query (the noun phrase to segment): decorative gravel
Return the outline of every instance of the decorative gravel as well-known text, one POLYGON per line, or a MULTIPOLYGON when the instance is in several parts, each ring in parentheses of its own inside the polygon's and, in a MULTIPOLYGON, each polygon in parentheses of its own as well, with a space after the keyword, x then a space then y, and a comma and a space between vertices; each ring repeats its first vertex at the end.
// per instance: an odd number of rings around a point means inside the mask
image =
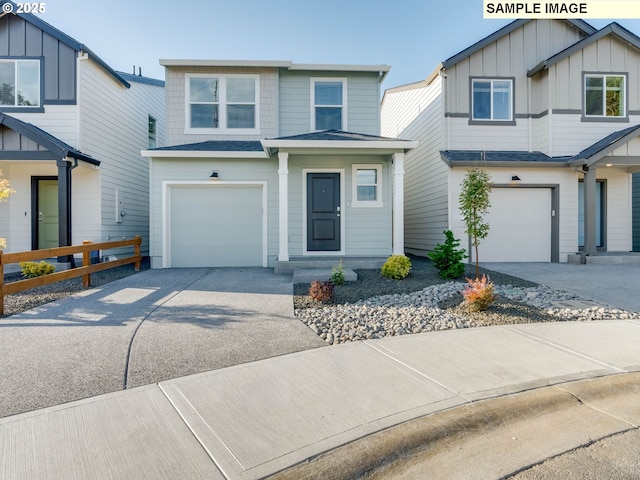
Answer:
MULTIPOLYGON (((294 304, 296 316, 318 335, 330 344, 334 344, 406 334, 494 325, 557 321, 584 321, 610 319, 640 319, 640 313, 633 313, 602 305, 581 297, 496 272, 485 271, 494 283, 497 300, 487 311, 470 313, 462 304, 462 292, 465 282, 449 282, 441 280, 428 260, 412 257, 412 271, 405 280, 390 280, 381 276, 378 270, 358 270, 358 282, 336 287, 332 303, 325 304, 311 300, 307 295, 309 285, 299 284, 294 287, 294 304), (384 291, 391 294, 378 294, 384 291)), ((475 276, 475 268, 467 270, 467 277, 475 276)))

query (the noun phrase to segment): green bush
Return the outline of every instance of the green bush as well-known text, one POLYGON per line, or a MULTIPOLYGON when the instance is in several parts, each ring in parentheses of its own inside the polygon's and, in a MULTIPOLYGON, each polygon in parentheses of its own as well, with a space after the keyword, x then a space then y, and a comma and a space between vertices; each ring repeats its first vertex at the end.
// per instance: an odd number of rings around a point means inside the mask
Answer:
POLYGON ((432 260, 439 272, 440 278, 451 280, 459 278, 465 273, 465 266, 462 260, 467 257, 465 249, 459 249, 460 240, 454 238, 453 232, 446 230, 444 232, 446 238, 444 244, 437 244, 433 251, 428 254, 428 258, 432 260))
POLYGON ((22 275, 27 278, 32 278, 49 274, 54 272, 55 268, 51 263, 44 261, 36 262, 24 261, 18 263, 21 268, 22 275))
POLYGON ((315 301, 324 302, 330 301, 333 295, 333 283, 329 281, 314 280, 311 284, 309 292, 309 296, 315 301))
POLYGON ((336 286, 344 285, 345 281, 344 268, 343 269, 342 258, 337 266, 335 268, 334 266, 332 271, 331 282, 336 286))
POLYGON ((383 266, 381 272, 383 276, 394 279, 403 279, 407 277, 411 268, 411 263, 409 258, 403 255, 391 255, 387 260, 383 266))

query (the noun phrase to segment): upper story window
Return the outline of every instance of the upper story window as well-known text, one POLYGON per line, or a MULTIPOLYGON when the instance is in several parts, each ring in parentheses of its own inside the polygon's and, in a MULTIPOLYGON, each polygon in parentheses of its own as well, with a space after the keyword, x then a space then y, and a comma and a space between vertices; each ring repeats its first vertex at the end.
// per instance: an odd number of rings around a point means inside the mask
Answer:
POLYGON ((40 107, 41 99, 40 60, 24 60, 0 59, 0 107, 40 107))
POLYGON ((157 120, 149 114, 148 119, 148 149, 156 148, 157 144, 157 120))
POLYGON ((312 97, 311 120, 311 131, 326 130, 346 130, 346 100, 347 80, 344 78, 311 78, 312 97))
POLYGON ((476 78, 471 80, 471 110, 472 112, 471 121, 488 122, 511 122, 514 120, 513 109, 513 79, 500 79, 476 78))
POLYGON ((382 167, 380 164, 372 164, 368 165, 364 164, 352 165, 352 207, 382 207, 381 189, 382 167))
POLYGON ((627 114, 626 109, 626 75, 622 74, 584 74, 584 114, 585 118, 591 117, 600 119, 605 118, 613 119, 616 118, 626 118, 627 114))
POLYGON ((186 80, 187 116, 187 130, 191 133, 258 133, 259 76, 255 75, 187 75, 186 80))

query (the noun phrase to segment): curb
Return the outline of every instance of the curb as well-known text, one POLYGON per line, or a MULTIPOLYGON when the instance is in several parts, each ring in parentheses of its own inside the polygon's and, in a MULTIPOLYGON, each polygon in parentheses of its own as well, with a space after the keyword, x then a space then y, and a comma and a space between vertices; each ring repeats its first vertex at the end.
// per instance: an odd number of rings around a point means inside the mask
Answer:
POLYGON ((368 436, 309 459, 304 462, 267 477, 271 480, 316 479, 331 480, 393 478, 409 468, 417 468, 420 474, 414 478, 490 478, 501 478, 521 471, 547 459, 618 433, 638 428, 640 419, 640 381, 640 373, 625 373, 592 379, 570 382, 523 392, 507 396, 484 400, 412 420, 368 436), (460 456, 471 460, 467 465, 451 465, 451 457, 461 463, 460 456), (477 455, 471 448, 475 443, 488 450, 477 455), (446 467, 446 473, 437 469, 440 460, 446 467), (624 415, 625 405, 630 406, 631 414, 624 415), (514 432, 522 433, 516 439, 514 432))

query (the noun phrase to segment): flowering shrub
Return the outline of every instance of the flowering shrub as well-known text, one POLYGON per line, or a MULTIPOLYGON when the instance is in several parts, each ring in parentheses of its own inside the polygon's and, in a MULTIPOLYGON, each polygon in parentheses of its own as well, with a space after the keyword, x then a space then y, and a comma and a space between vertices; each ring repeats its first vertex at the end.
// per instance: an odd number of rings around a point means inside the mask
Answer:
POLYGON ((494 289, 494 285, 486 275, 483 275, 482 278, 476 278, 475 280, 467 279, 468 283, 462 293, 464 298, 464 303, 470 312, 477 312, 487 310, 490 305, 495 301, 494 289))
POLYGON ((323 302, 327 302, 331 300, 333 293, 333 283, 329 281, 324 281, 314 280, 311 284, 309 292, 309 296, 315 301, 323 302))
POLYGON ((407 277, 411 268, 411 263, 409 258, 403 255, 391 255, 387 260, 383 266, 381 272, 383 276, 394 279, 403 279, 407 277))

